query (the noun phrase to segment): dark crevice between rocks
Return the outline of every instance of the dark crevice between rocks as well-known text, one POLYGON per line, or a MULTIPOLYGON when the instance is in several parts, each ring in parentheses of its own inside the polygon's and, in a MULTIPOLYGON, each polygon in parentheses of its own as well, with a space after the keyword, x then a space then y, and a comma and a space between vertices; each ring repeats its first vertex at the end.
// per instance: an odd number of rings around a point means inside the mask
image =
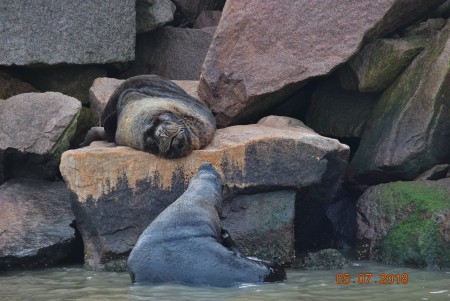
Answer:
POLYGON ((79 232, 75 219, 70 225, 70 227, 74 228, 75 232, 75 237, 72 241, 71 247, 67 256, 62 262, 62 264, 83 264, 84 260, 84 245, 82 237, 80 231, 79 232))
POLYGON ((349 258, 356 258, 355 250, 356 248, 356 202, 367 186, 360 186, 352 177, 348 170, 341 178, 336 192, 330 202, 320 202, 314 198, 316 195, 316 188, 310 188, 297 194, 297 198, 295 212, 295 243, 296 255, 298 258, 303 256, 309 252, 316 252, 323 249, 337 249, 345 256, 349 258))
POLYGON ((4 181, 19 177, 50 180, 53 181, 62 179, 59 169, 59 160, 54 158, 51 156, 41 155, 21 152, 15 149, 8 149, 4 151, 3 172, 4 181))

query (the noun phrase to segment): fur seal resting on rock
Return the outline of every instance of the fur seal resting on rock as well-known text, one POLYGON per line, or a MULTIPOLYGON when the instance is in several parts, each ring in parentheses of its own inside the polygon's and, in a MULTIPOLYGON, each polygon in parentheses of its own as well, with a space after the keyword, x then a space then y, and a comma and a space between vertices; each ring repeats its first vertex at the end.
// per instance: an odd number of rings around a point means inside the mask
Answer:
POLYGON ((171 81, 155 75, 141 75, 129 79, 119 85, 108 101, 101 117, 101 127, 94 127, 88 133, 82 146, 88 145, 95 140, 106 140, 110 142, 114 142, 118 145, 127 146, 167 158, 177 158, 186 156, 194 150, 203 148, 212 141, 216 128, 216 121, 208 107, 203 103, 188 94, 182 89, 171 81))
POLYGON ((137 284, 154 283, 176 283, 196 285, 207 285, 223 287, 243 283, 273 282, 285 280, 286 276, 284 269, 276 263, 262 260, 255 258, 241 256, 228 233, 221 228, 219 215, 222 209, 222 185, 220 177, 216 170, 208 163, 203 163, 200 167, 198 172, 190 181, 188 189, 174 202, 155 218, 139 238, 128 259, 128 268, 132 282, 137 284))

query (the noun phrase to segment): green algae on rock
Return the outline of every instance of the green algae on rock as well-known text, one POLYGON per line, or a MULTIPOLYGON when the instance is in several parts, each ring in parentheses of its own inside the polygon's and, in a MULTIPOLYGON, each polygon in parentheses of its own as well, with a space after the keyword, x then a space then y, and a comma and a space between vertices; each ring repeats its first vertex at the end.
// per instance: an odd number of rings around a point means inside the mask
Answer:
POLYGON ((365 259, 373 259, 389 264, 425 266, 436 269, 450 269, 450 238, 448 234, 450 230, 450 177, 437 181, 397 182, 373 186, 364 193, 358 201, 357 223, 358 255, 365 259))

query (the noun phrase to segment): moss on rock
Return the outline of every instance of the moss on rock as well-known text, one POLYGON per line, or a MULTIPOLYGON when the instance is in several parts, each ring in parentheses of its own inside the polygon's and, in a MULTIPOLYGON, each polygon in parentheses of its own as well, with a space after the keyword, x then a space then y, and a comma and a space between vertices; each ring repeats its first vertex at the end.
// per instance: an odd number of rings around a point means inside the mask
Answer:
POLYGON ((371 258, 390 264, 425 266, 436 269, 450 269, 450 242, 445 237, 443 227, 447 224, 442 222, 442 215, 450 209, 450 178, 437 181, 396 182, 377 186, 365 193, 357 203, 360 210, 360 216, 364 216, 366 222, 358 221, 358 239, 372 242, 368 244, 374 249, 370 251, 371 258), (372 213, 367 210, 368 206, 377 206, 377 214, 372 213))

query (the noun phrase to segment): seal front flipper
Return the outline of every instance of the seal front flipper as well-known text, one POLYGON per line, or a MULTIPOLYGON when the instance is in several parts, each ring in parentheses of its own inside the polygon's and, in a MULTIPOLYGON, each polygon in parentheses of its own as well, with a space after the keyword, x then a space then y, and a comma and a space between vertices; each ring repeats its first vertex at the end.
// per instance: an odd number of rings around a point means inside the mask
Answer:
POLYGON ((221 228, 221 241, 222 245, 234 252, 236 256, 241 256, 241 254, 236 244, 231 237, 231 236, 227 230, 223 228, 221 228))
POLYGON ((93 141, 106 140, 107 140, 107 136, 103 127, 92 127, 87 133, 84 141, 79 145, 82 147, 84 147, 90 145, 93 141))

